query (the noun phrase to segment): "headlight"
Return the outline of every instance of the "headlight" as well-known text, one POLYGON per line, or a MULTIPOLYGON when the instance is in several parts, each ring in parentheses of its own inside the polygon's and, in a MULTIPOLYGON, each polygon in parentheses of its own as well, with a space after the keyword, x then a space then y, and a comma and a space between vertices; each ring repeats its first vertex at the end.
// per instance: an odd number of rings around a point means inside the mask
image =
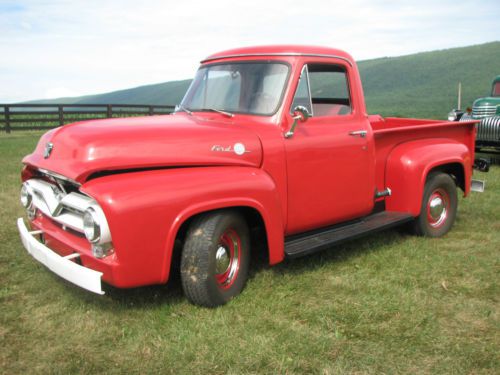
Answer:
POLYGON ((464 111, 463 111, 459 109, 454 109, 448 113, 448 121, 459 121, 462 116, 464 115, 464 111))
POLYGON ((26 208, 30 207, 30 206, 32 202, 32 197, 27 188, 26 184, 23 184, 21 189, 20 198, 21 204, 26 208))
POLYGON ((83 217, 83 221, 84 233, 89 242, 94 243, 99 242, 101 234, 101 229, 98 217, 94 209, 88 208, 85 212, 83 217))
POLYGON ((454 109, 453 111, 449 112, 448 117, 448 121, 456 121, 458 116, 457 117, 457 113, 454 109))

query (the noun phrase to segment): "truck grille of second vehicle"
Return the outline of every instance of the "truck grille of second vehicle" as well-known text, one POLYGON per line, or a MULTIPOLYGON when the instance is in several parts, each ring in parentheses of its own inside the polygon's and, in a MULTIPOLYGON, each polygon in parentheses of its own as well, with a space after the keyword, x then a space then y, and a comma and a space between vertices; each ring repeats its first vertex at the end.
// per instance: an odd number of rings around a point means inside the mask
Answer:
POLYGON ((489 105, 485 105, 483 106, 474 106, 472 110, 472 114, 473 118, 478 119, 487 117, 494 116, 496 111, 496 106, 489 105))

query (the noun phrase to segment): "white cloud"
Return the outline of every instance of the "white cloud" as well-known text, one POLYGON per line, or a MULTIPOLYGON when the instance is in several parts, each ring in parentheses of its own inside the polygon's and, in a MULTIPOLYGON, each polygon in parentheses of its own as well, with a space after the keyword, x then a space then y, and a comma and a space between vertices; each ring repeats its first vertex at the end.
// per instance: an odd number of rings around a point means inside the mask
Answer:
POLYGON ((380 0, 329 1, 311 0, 307 1, 261 0, 242 2, 225 0, 206 2, 187 0, 172 3, 158 0, 143 0, 103 1, 21 0, 0 2, 0 102, 42 98, 54 87, 62 87, 71 92, 90 94, 147 84, 192 77, 199 61, 213 52, 245 45, 274 44, 307 44, 332 46, 347 50, 357 59, 390 56, 478 43, 500 39, 498 24, 500 9, 495 1, 483 1, 479 7, 474 1, 408 1, 392 2, 380 0))

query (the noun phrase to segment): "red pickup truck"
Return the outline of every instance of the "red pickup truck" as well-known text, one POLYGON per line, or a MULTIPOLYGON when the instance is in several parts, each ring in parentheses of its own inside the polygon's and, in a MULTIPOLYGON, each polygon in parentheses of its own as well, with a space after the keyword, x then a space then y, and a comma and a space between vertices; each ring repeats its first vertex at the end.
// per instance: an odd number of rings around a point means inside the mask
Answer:
POLYGON ((163 116, 86 121, 54 129, 43 135, 34 152, 23 159, 21 201, 27 211, 29 226, 20 218, 18 224, 22 242, 31 255, 61 277, 92 292, 103 294, 101 282, 124 288, 166 283, 173 267, 179 266, 184 293, 192 303, 212 307, 221 305, 241 292, 247 278, 251 253, 265 247, 270 265, 332 246, 346 240, 405 223, 418 234, 433 237, 442 236, 450 230, 457 212, 457 186, 467 195, 470 189, 474 158, 475 122, 446 122, 429 120, 390 118, 367 115, 359 73, 355 62, 349 54, 336 49, 298 46, 273 46, 238 49, 215 54, 203 61, 186 95, 174 114, 163 116))

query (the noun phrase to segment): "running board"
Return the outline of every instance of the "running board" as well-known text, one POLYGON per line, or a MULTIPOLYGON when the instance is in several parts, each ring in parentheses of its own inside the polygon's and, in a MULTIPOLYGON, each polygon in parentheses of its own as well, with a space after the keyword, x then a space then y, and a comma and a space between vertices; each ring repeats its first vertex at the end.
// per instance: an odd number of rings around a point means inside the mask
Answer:
POLYGON ((314 252, 322 250, 345 241, 357 238, 402 224, 413 220, 412 216, 405 213, 385 211, 379 213, 373 214, 363 218, 355 222, 339 226, 340 225, 298 235, 292 236, 285 240, 285 253, 287 257, 294 258, 310 254, 314 252))

